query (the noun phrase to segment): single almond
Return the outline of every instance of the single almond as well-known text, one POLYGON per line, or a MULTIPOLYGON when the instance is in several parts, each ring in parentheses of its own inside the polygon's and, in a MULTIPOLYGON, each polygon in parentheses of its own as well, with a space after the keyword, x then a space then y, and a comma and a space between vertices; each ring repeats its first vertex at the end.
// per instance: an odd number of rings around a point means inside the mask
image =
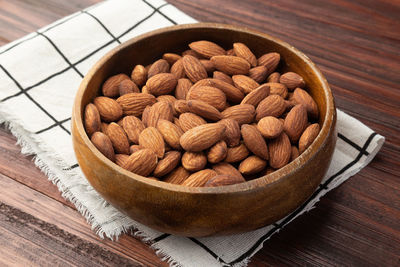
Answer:
POLYGON ((208 180, 204 186, 205 187, 214 187, 230 185, 241 183, 245 182, 245 180, 246 179, 235 176, 225 175, 219 175, 215 176, 209 180, 208 180))
POLYGON ((147 127, 156 127, 159 120, 161 119, 171 121, 173 121, 173 109, 170 103, 162 101, 163 102, 158 102, 151 106, 149 112, 148 117, 145 123, 147 127))
POLYGON ((185 55, 182 60, 183 67, 185 71, 186 76, 194 83, 202 79, 204 79, 208 77, 206 69, 204 67, 199 60, 195 57, 189 55, 185 55))
POLYGON ((141 120, 134 116, 125 116, 122 121, 122 126, 130 142, 135 143, 133 144, 138 144, 139 138, 140 133, 145 129, 145 126, 141 120))
POLYGON ((142 86, 146 83, 147 77, 147 71, 143 65, 136 65, 132 71, 131 76, 132 81, 138 86, 142 86))
POLYGON ((153 172, 154 177, 161 177, 171 172, 177 166, 180 161, 181 157, 181 153, 177 151, 170 151, 166 153, 165 154, 164 158, 159 161, 156 167, 153 172))
POLYGON ((170 183, 173 184, 181 184, 190 176, 190 172, 189 172, 181 166, 179 167, 178 167, 168 174, 164 180, 164 182, 170 183))
POLYGON ((269 95, 270 91, 270 86, 267 84, 263 84, 246 95, 242 101, 241 100, 241 104, 250 104, 254 106, 255 107, 257 107, 259 103, 269 95))
POLYGON ((177 61, 182 58, 181 57, 181 56, 177 54, 173 53, 165 53, 162 58, 167 61, 170 65, 172 65, 177 61))
POLYGON ((184 100, 176 100, 174 104, 174 108, 176 112, 176 114, 182 114, 180 113, 190 112, 189 106, 188 105, 188 101, 184 100))
POLYGON ((235 75, 231 77, 236 87, 240 89, 243 93, 247 94, 249 93, 260 86, 256 81, 249 77, 244 75, 235 75))
POLYGON ((105 81, 102 87, 102 92, 104 96, 109 97, 115 97, 119 96, 119 86, 122 81, 130 78, 125 74, 118 74, 113 76, 112 76, 105 81))
POLYGON ((144 125, 146 126, 148 124, 148 120, 151 107, 152 106, 146 106, 144 110, 143 111, 141 118, 144 125))
POLYGON ((110 139, 112 143, 115 152, 121 154, 125 154, 129 155, 130 154, 128 137, 127 137, 125 132, 121 126, 120 127, 117 123, 111 122, 107 128, 107 135, 110 139))
POLYGON ((249 62, 252 67, 258 66, 257 65, 257 60, 255 56, 251 51, 245 44, 241 43, 234 43, 233 46, 234 53, 237 54, 235 55, 244 59, 249 62))
POLYGON ((166 60, 162 59, 159 59, 152 64, 148 71, 147 76, 148 79, 157 74, 162 73, 169 73, 170 69, 170 65, 169 64, 166 60))
POLYGON ((149 127, 145 129, 144 129, 139 136, 139 143, 140 147, 145 148, 151 149, 156 154, 158 158, 163 158, 165 152, 165 148, 163 136, 161 134, 155 127, 149 127))
POLYGON ((216 171, 218 175, 228 175, 236 177, 240 177, 239 178, 244 180, 244 179, 241 173, 234 167, 230 164, 225 162, 221 162, 217 164, 213 164, 212 169, 216 171))
POLYGON ((241 74, 244 75, 248 74, 250 67, 250 63, 248 63, 245 59, 235 56, 227 56, 223 55, 225 56, 213 56, 211 59, 216 69, 229 75, 237 75, 241 74))
POLYGON ((274 72, 270 74, 267 79, 267 82, 272 83, 279 83, 280 75, 280 73, 276 72, 274 72))
POLYGON ((291 146, 291 154, 290 161, 292 161, 296 159, 299 155, 300 154, 298 148, 295 146, 291 146))
POLYGON ((260 132, 264 138, 272 139, 277 137, 282 133, 283 129, 283 124, 280 120, 276 118, 271 116, 268 116, 263 118, 258 122, 257 127, 257 128, 260 132))
POLYGON ((250 175, 258 173, 265 169, 267 165, 267 161, 266 161, 261 158, 257 156, 253 155, 248 157, 240 163, 239 168, 238 168, 240 173, 247 175, 250 175))
POLYGON ((267 144, 266 143, 260 132, 255 126, 247 124, 243 124, 241 127, 241 132, 243 140, 248 149, 256 155, 262 158, 263 159, 268 160, 269 155, 268 150, 267 144))
POLYGON ((199 152, 210 147, 223 138, 225 131, 225 125, 217 123, 210 123, 195 127, 187 131, 182 135, 180 139, 180 143, 183 149, 187 151, 199 152))
POLYGON ((238 105, 232 106, 226 109, 222 112, 222 115, 224 119, 233 119, 237 121, 239 125, 241 125, 245 123, 250 123, 253 121, 255 113, 255 109, 253 105, 247 104, 240 104, 242 105, 238 105))
POLYGON ((129 155, 123 154, 116 154, 115 157, 115 163, 120 166, 121 166, 121 167, 125 165, 129 157, 129 155))
POLYGON ((153 172, 157 165, 157 157, 155 153, 150 149, 142 149, 132 154, 131 154, 122 167, 123 168, 134 173, 138 175, 144 176, 148 176, 149 174, 153 172))
POLYGON ((218 122, 219 123, 223 124, 226 126, 225 135, 224 139, 226 143, 229 147, 233 147, 239 145, 241 136, 240 127, 236 120, 232 119, 223 119, 218 122))
POLYGON ((234 85, 233 80, 232 81, 231 77, 224 73, 219 71, 214 71, 213 74, 213 78, 219 80, 220 80, 227 83, 231 85, 234 85))
POLYGON ((305 82, 303 78, 298 74, 294 72, 287 72, 283 74, 282 74, 279 79, 280 83, 284 84, 288 89, 292 91, 293 90, 298 87, 300 88, 304 88, 305 84, 305 82))
POLYGON ((191 187, 201 187, 205 185, 210 179, 217 175, 217 173, 213 170, 209 169, 206 169, 199 171, 192 174, 180 185, 191 187))
POLYGON ((301 135, 307 126, 308 119, 307 118, 307 113, 306 109, 303 105, 299 104, 295 106, 294 106, 287 115, 284 122, 284 129, 285 133, 290 137, 291 142, 297 142, 299 139, 301 135))
POLYGON ((190 112, 194 113, 204 118, 209 120, 216 121, 220 120, 222 117, 221 111, 220 113, 219 110, 212 106, 202 101, 196 100, 189 100, 191 101, 187 101, 187 108, 188 106, 190 112))
POLYGON ((249 71, 249 77, 253 79, 255 81, 260 84, 263 82, 264 82, 267 77, 268 71, 266 67, 264 66, 256 66, 258 67, 251 68, 249 71))
POLYGON ((183 78, 182 78, 178 80, 177 85, 175 91, 175 95, 176 99, 181 100, 186 100, 187 95, 189 91, 193 84, 192 83, 189 79, 183 78))
POLYGON ((175 75, 176 78, 179 79, 186 77, 185 71, 183 65, 183 61, 184 60, 180 59, 174 63, 171 68, 171 71, 170 69, 171 74, 175 75))
POLYGON ((185 132, 193 128, 207 123, 204 119, 197 115, 193 113, 187 112, 189 113, 182 113, 179 117, 179 124, 184 133, 185 132))
POLYGON ((182 136, 183 132, 180 127, 179 127, 175 124, 167 120, 161 119, 160 119, 157 124, 157 128, 163 137, 166 143, 174 149, 179 150, 181 149, 180 142, 180 137, 182 136))
POLYGON ((318 123, 314 123, 307 127, 302 134, 299 140, 299 152, 300 154, 304 152, 313 142, 318 135, 319 131, 320 131, 320 127, 318 123))
POLYGON ((156 96, 167 94, 171 93, 175 88, 177 83, 177 78, 174 74, 168 73, 160 73, 153 76, 147 80, 146 85, 147 88, 150 93, 156 96))
POLYGON ((200 62, 203 66, 208 74, 213 73, 213 72, 215 69, 214 64, 209 60, 204 59, 200 59, 200 62))
POLYGON ((192 87, 189 91, 187 95, 187 100, 197 100, 202 101, 214 107, 220 111, 224 109, 226 105, 226 97, 224 93, 219 89, 214 87, 208 86, 199 86, 195 87, 192 87))
POLYGON ((283 98, 285 99, 287 97, 288 93, 287 87, 283 84, 279 83, 265 83, 270 86, 270 95, 279 95, 283 98))
POLYGON ((126 115, 141 116, 146 106, 150 105, 150 106, 156 103, 156 99, 153 95, 144 93, 130 93, 119 97, 116 101, 122 108, 123 114, 126 115))
POLYGON ((304 90, 300 88, 296 88, 294 91, 292 98, 294 102, 298 104, 302 104, 306 109, 308 114, 311 118, 316 119, 317 119, 319 114, 318 107, 314 99, 304 90))
POLYGON ((224 142, 226 141, 219 141, 210 148, 207 154, 208 163, 209 162, 213 164, 220 162, 225 159, 225 158, 227 154, 227 144, 224 142))
POLYGON ((260 65, 265 66, 268 70, 268 74, 274 72, 278 65, 280 60, 280 54, 273 52, 272 53, 268 53, 261 56, 258 60, 258 65, 260 65))
POLYGON ((124 79, 126 80, 121 81, 119 85, 119 94, 120 96, 123 95, 130 93, 135 93, 133 92, 139 93, 140 91, 136 84, 132 81, 129 79, 124 79))
POLYGON ((141 149, 139 145, 131 145, 130 148, 130 154, 134 154, 132 153, 139 151, 141 149))
POLYGON ((269 150, 269 164, 272 168, 277 169, 281 168, 286 165, 289 161, 291 157, 291 146, 290 141, 286 133, 282 132, 280 136, 276 138, 271 140, 268 144, 269 150))
POLYGON ((95 132, 100 131, 101 129, 101 124, 100 115, 98 110, 94 104, 90 103, 85 107, 84 117, 84 121, 85 129, 89 137, 95 132))
POLYGON ((170 95, 161 95, 156 98, 158 102, 164 102, 168 103, 173 107, 176 100, 177 100, 174 96, 170 95))
POLYGON ((249 154, 250 153, 246 146, 243 143, 235 147, 228 148, 227 155, 224 161, 229 163, 233 163, 241 161, 246 158, 249 154))
POLYGON ((286 109, 286 105, 284 100, 281 96, 277 95, 270 95, 261 101, 257 107, 256 112, 256 121, 258 121, 262 118, 268 116, 278 117, 282 115, 285 111, 286 109))
POLYGON ((107 135, 101 132, 94 132, 91 137, 91 141, 96 148, 106 157, 112 161, 116 160, 115 159, 115 155, 112 143, 111 142, 111 141, 107 135))
POLYGON ((207 86, 218 88, 220 90, 226 95, 226 99, 231 102, 234 103, 240 103, 240 101, 244 98, 244 94, 241 90, 230 84, 220 80, 216 79, 205 79, 198 81, 192 88, 193 90, 198 87, 207 86))
POLYGON ((107 97, 100 96, 95 98, 93 102, 97 109, 99 113, 102 120, 106 122, 110 122, 119 120, 123 114, 123 110, 122 106, 118 102, 111 98, 107 97))
POLYGON ((206 58, 210 58, 214 56, 220 55, 224 55, 227 53, 226 52, 223 48, 218 45, 214 43, 209 41, 202 40, 200 41, 193 42, 189 44, 189 47, 197 53, 206 58))
POLYGON ((182 159, 182 166, 187 170, 193 172, 201 170, 206 166, 207 162, 207 158, 203 152, 192 152, 188 151, 183 154, 182 159))

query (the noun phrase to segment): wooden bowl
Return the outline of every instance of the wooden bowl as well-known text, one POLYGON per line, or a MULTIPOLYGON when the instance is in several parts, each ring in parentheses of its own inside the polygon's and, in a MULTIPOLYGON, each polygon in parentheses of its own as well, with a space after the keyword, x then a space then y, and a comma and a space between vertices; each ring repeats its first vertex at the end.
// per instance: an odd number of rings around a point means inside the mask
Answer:
POLYGON ((330 163, 336 141, 336 112, 332 94, 325 78, 308 57, 290 45, 266 34, 245 28, 227 25, 204 23, 174 26, 150 32, 130 40, 116 47, 95 64, 82 81, 75 100, 72 118, 72 132, 74 149, 81 169, 92 186, 112 205, 136 221, 160 231, 172 234, 197 237, 204 236, 233 234, 253 230, 275 222, 293 211, 309 198, 321 181, 330 163), (118 166, 101 154, 90 141, 83 127, 83 108, 99 94, 102 83, 110 76, 121 72, 129 75, 135 64, 146 65, 161 57, 164 52, 181 52, 187 49, 190 42, 203 39, 213 41, 227 48, 231 47, 234 42, 244 42, 258 56, 268 52, 277 52, 281 54, 280 72, 293 71, 303 76, 309 91, 319 106, 321 131, 312 145, 293 162, 269 175, 240 184, 209 188, 193 188, 152 180, 132 173, 118 166))

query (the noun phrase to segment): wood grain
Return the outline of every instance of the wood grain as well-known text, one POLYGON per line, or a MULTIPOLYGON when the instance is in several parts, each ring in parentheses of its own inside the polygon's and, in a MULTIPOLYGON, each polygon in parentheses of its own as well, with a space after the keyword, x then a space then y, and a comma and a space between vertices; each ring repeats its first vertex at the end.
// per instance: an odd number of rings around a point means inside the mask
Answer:
MULTIPOLYGON (((259 0, 238 1, 218 0, 200 0, 196 1, 168 0, 173 4, 198 20, 249 26, 275 36, 290 43, 307 54, 316 63, 330 83, 338 107, 360 120, 387 138, 382 150, 368 166, 341 186, 327 194, 317 205, 315 209, 297 219, 264 244, 264 248, 253 257, 250 266, 280 265, 314 265, 395 266, 400 264, 400 218, 399 214, 400 170, 400 114, 398 110, 400 106, 400 24, 398 18, 400 11, 400 2, 383 0, 298 1, 294 0, 265 1, 259 0)), ((132 264, 159 265, 159 261, 152 251, 135 238, 125 235, 116 242, 96 239, 83 218, 64 201, 53 184, 35 167, 30 158, 21 155, 13 137, 7 130, 0 129, 0 166, 1 180, 10 180, 19 192, 13 191, 13 201, 7 209, 16 209, 28 215, 36 216, 30 208, 33 199, 36 203, 44 200, 37 195, 45 196, 48 204, 54 202, 67 207, 59 211, 59 219, 66 214, 75 214, 78 225, 63 230, 96 245, 102 244, 106 248, 117 246, 116 250, 123 251, 132 264), (26 189, 33 194, 31 200, 22 201, 26 189), (84 239, 88 235, 93 235, 93 239, 84 239)), ((17 0, 0 2, 0 44, 5 44, 58 19, 93 3, 98 0, 70 1, 44 0, 35 1, 17 0)), ((29 234, 31 224, 19 228, 6 220, 9 213, 4 213, 2 208, 0 223, 2 228, 0 238, 0 261, 7 259, 9 264, 35 264, 49 265, 55 262, 72 265, 56 255, 52 257, 45 253, 54 249, 45 243, 39 248, 29 234), (42 259, 35 258, 42 251, 42 259)), ((48 217, 40 217, 42 222, 57 224, 48 217)), ((116 265, 111 257, 105 265, 116 265)), ((90 258, 95 264, 102 260, 90 258)), ((69 244, 60 237, 59 242, 69 244)))

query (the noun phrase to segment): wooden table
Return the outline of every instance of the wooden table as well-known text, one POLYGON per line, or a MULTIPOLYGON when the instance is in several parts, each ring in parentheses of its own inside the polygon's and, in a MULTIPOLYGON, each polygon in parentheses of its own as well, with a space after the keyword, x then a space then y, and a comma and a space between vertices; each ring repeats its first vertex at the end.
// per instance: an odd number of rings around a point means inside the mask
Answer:
MULTIPOLYGON (((300 217, 264 244, 264 248, 253 257, 250 266, 277 265, 348 265, 365 266, 370 265, 389 266, 400 265, 400 61, 400 1, 375 0, 305 1, 289 0, 265 1, 259 0, 237 1, 219 0, 202 0, 194 1, 170 0, 169 2, 200 21, 218 22, 249 26, 278 37, 292 44, 307 54, 318 65, 329 81, 335 97, 337 106, 386 137, 386 143, 373 161, 364 169, 338 188, 327 194, 310 213, 300 217)), ((34 165, 31 157, 22 156, 13 136, 3 127, 0 132, 0 265, 77 265, 81 266, 164 265, 147 245, 129 235, 122 236, 117 243, 98 238, 72 204, 63 199, 57 189, 34 165)), ((68 1, 46 0, 0 1, 0 45, 5 44, 60 18, 95 3, 99 0, 72 0, 68 1)))

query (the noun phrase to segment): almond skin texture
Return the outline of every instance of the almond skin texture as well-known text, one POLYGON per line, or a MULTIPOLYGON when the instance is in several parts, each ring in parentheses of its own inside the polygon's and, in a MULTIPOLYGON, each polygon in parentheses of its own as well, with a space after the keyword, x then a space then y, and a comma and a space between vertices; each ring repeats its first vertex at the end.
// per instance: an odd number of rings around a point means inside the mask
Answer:
POLYGON ((230 185, 240 183, 245 182, 245 180, 244 178, 240 178, 236 176, 224 175, 217 175, 210 179, 204 186, 205 187, 214 187, 230 185))
POLYGON ((241 173, 234 167, 231 164, 223 162, 221 163, 219 163, 212 166, 213 170, 215 170, 216 171, 218 175, 227 175, 235 177, 239 177, 239 178, 244 180, 244 179, 241 173))
POLYGON ((84 121, 85 129, 89 137, 95 132, 100 131, 101 129, 101 123, 100 116, 99 112, 94 104, 90 103, 85 107, 84 117, 84 121))
POLYGON ((268 143, 270 159, 269 160, 269 164, 272 168, 277 169, 278 169, 286 165, 289 161, 291 157, 291 146, 290 141, 287 135, 283 132, 279 137, 272 140, 268 143))
POLYGON ((165 151, 165 146, 163 137, 161 134, 156 128, 152 127, 149 127, 144 130, 143 130, 139 136, 139 143, 140 147, 145 148, 151 149, 156 154, 159 159, 163 158, 165 151))
POLYGON ((199 152, 210 147, 223 138, 225 131, 225 125, 217 123, 209 123, 211 124, 206 124, 195 127, 189 130, 182 135, 180 139, 180 143, 183 149, 187 151, 199 152))
POLYGON ((233 119, 237 121, 239 125, 245 124, 246 123, 250 123, 253 121, 255 113, 255 109, 253 105, 247 104, 240 104, 242 105, 237 105, 230 107, 226 109, 222 112, 222 115, 224 119, 233 119))
POLYGON ((189 106, 188 105, 188 101, 184 100, 177 100, 174 104, 174 108, 176 113, 179 114, 183 113, 190 112, 189 106))
POLYGON ((209 162, 213 164, 220 162, 226 157, 227 153, 227 143, 226 145, 225 141, 219 141, 208 150, 207 156, 208 162, 209 162))
POLYGON ((285 99, 287 97, 288 93, 287 87, 283 84, 279 83, 268 83, 266 84, 270 86, 270 94, 273 95, 279 95, 283 98, 285 99))
POLYGON ((221 47, 213 42, 202 40, 203 41, 198 41, 190 43, 189 47, 197 53, 206 58, 210 58, 214 56, 222 55, 226 55, 226 51, 221 47))
POLYGON ((278 95, 270 95, 260 102, 256 110, 256 120, 258 121, 262 118, 268 116, 278 117, 282 115, 285 111, 286 109, 286 105, 284 99, 278 95))
POLYGON ((172 66, 170 70, 171 74, 176 75, 174 76, 178 79, 186 77, 185 71, 183 65, 183 61, 184 60, 180 59, 179 60, 175 62, 172 66))
POLYGON ((185 71, 186 76, 194 83, 202 79, 204 79, 208 77, 206 69, 204 67, 199 60, 195 57, 189 55, 185 55, 182 60, 183 67, 185 71))
POLYGON ((267 82, 272 83, 279 83, 280 75, 280 73, 276 72, 274 72, 270 74, 267 79, 267 82))
POLYGON ((170 65, 172 65, 177 61, 182 58, 180 55, 173 53, 165 53, 162 58, 167 61, 170 65))
POLYGON ((202 56, 193 50, 191 49, 187 49, 189 50, 184 50, 186 51, 182 52, 182 57, 186 55, 190 55, 195 57, 199 59, 204 57, 202 56))
POLYGON ((160 120, 161 119, 171 121, 173 120, 173 109, 170 103, 164 102, 158 102, 156 103, 150 107, 150 109, 146 123, 147 128, 148 127, 156 127, 159 119, 160 120))
POLYGON ((122 167, 127 170, 139 175, 143 176, 147 176, 151 173, 153 172, 157 165, 157 157, 155 153, 150 149, 142 149, 132 154, 131 154, 122 167))
POLYGON ((175 95, 176 99, 181 100, 186 100, 187 95, 189 91, 189 90, 193 84, 192 83, 189 79, 183 78, 182 78, 178 80, 177 85, 175 91, 175 95))
POLYGON ((245 75, 248 74, 250 67, 250 63, 248 63, 245 59, 235 56, 212 56, 211 61, 214 65, 216 69, 229 75, 237 75, 241 74, 245 75))
POLYGON ((271 53, 269 53, 265 54, 258 59, 258 65, 263 66, 265 66, 268 70, 268 74, 274 72, 278 65, 280 60, 280 54, 273 52, 271 53))
POLYGON ((313 142, 318 135, 319 131, 320 131, 320 127, 318 123, 313 123, 315 124, 312 124, 305 129, 299 140, 299 152, 300 154, 304 152, 313 142))
POLYGON ((241 104, 250 104, 254 106, 255 107, 257 107, 260 102, 269 95, 270 91, 270 86, 267 84, 263 84, 246 95, 246 97, 242 100, 241 104))
POLYGON ((183 186, 194 187, 201 187, 205 185, 208 181, 209 180, 215 176, 217 176, 217 173, 213 170, 209 169, 205 169, 200 171, 199 171, 192 174, 182 183, 183 186))
POLYGON ((262 158, 263 159, 268 160, 269 157, 268 148, 266 143, 260 132, 258 131, 256 127, 252 125, 245 124, 241 126, 241 132, 243 139, 244 142, 248 149, 256 155, 262 158))
POLYGON ((170 71, 170 67, 168 62, 167 61, 163 59, 159 59, 152 64, 148 71, 147 76, 148 79, 157 74, 162 73, 167 73, 170 71))
POLYGON ((119 86, 122 81, 130 78, 126 75, 124 74, 119 74, 112 76, 105 81, 102 87, 102 92, 104 96, 109 97, 115 97, 119 96, 119 86))
POLYGON ((141 116, 142 120, 142 121, 145 126, 146 127, 147 127, 146 125, 148 124, 148 120, 151 107, 150 104, 149 106, 145 106, 147 107, 143 110, 142 117, 141 116))
POLYGON ((244 94, 241 90, 230 84, 220 80, 216 79, 203 79, 195 84, 192 89, 202 86, 209 86, 217 88, 223 92, 226 96, 226 99, 233 103, 240 103, 240 101, 244 98, 244 94))
POLYGON ((119 94, 120 96, 123 95, 130 93, 135 93, 133 92, 139 93, 140 91, 136 84, 132 81, 130 79, 126 79, 122 81, 121 81, 119 85, 119 94))
POLYGON ((132 153, 136 152, 140 150, 140 146, 138 145, 131 145, 130 148, 130 154, 134 154, 132 153))
POLYGON ((171 172, 177 166, 180 161, 181 157, 181 153, 177 151, 170 151, 166 153, 165 154, 164 158, 159 161, 156 167, 153 172, 154 177, 161 177, 171 172))
POLYGON ((147 80, 146 85, 148 91, 152 94, 156 96, 167 94, 168 94, 174 90, 176 86, 177 82, 177 77, 174 75, 170 73, 161 73, 153 76, 147 80))
POLYGON ((201 86, 192 88, 189 91, 187 96, 187 100, 199 100, 204 102, 214 107, 220 111, 224 109, 226 105, 226 97, 224 93, 219 89, 214 87, 206 86, 201 86))
POLYGON ((179 124, 184 133, 185 132, 193 128, 207 123, 204 119, 197 115, 192 113, 182 113, 179 117, 179 124))
POLYGON ((215 69, 214 65, 213 64, 210 60, 201 59, 200 62, 203 66, 208 74, 213 73, 213 72, 215 69))
POLYGON ((307 126, 308 119, 307 118, 307 113, 306 109, 303 105, 299 104, 299 105, 294 106, 287 115, 284 122, 284 130, 285 132, 293 143, 298 141, 301 135, 307 126))
POLYGON ((266 67, 264 66, 256 66, 258 67, 251 68, 249 71, 249 77, 253 79, 255 81, 260 84, 260 83, 264 82, 267 77, 268 71, 266 67))
POLYGON ((291 156, 290 161, 292 161, 296 159, 299 155, 300 154, 298 148, 295 146, 291 146, 291 156))
POLYGON ((292 98, 294 102, 298 104, 302 104, 307 110, 307 112, 311 118, 317 119, 319 114, 318 107, 316 103, 312 97, 304 90, 300 88, 296 88, 294 91, 292 98))
POLYGON ((174 96, 170 95, 161 95, 156 98, 157 100, 157 102, 166 102, 171 104, 171 106, 172 108, 174 104, 177 99, 174 96))
POLYGON ((272 139, 277 137, 282 133, 283 129, 283 124, 280 120, 276 118, 271 116, 268 116, 263 118, 258 122, 257 127, 257 128, 260 132, 264 138, 272 139))
POLYGON ((157 128, 163 137, 166 143, 174 149, 179 150, 181 149, 180 142, 180 137, 182 136, 183 132, 180 127, 179 127, 175 124, 167 120, 162 119, 158 121, 157 128))
POLYGON ((202 101, 196 100, 191 100, 186 102, 189 109, 189 111, 209 120, 216 121, 220 120, 223 116, 219 110, 212 106, 202 101))
POLYGON ((236 87, 240 89, 243 93, 247 94, 249 93, 260 86, 258 83, 249 77, 244 75, 235 75, 231 77, 236 87))
POLYGON ((228 147, 227 155, 224 161, 229 163, 233 163, 241 161, 247 157, 248 157, 249 153, 250 153, 246 146, 243 144, 241 144, 235 147, 229 148, 228 147))
POLYGON ((132 71, 131 76, 132 81, 138 86, 143 86, 145 83, 147 79, 147 72, 146 68, 142 65, 136 65, 132 71))
POLYGON ((190 175, 190 174, 187 170, 180 166, 181 167, 178 167, 170 173, 167 176, 164 180, 164 182, 167 182, 173 184, 182 184, 190 175))
POLYGON ((102 120, 106 122, 109 122, 116 121, 121 118, 123 111, 123 110, 118 102, 113 99, 112 98, 99 96, 95 98, 93 102, 97 109, 99 113, 102 120))
POLYGON ((226 126, 225 135, 224 139, 226 143, 229 147, 233 147, 239 145, 241 136, 240 127, 236 120, 232 119, 223 119, 218 122, 219 123, 223 124, 226 126))
POLYGON ((111 122, 107 128, 107 135, 110 139, 112 143, 115 152, 121 154, 125 154, 130 155, 129 142, 125 132, 122 127, 117 124, 113 122, 112 124, 111 122))
POLYGON ((267 167, 267 162, 259 157, 252 155, 254 156, 250 156, 241 162, 239 166, 239 172, 246 175, 249 175, 258 173, 265 169, 266 165, 267 167))
POLYGON ((129 93, 131 94, 126 94, 120 97, 116 100, 117 102, 122 108, 124 115, 126 115, 141 116, 144 110, 148 105, 152 105, 156 102, 156 98, 153 95, 144 93, 129 93))
POLYGON ((213 74, 213 78, 219 80, 220 80, 227 83, 231 85, 234 85, 233 80, 232 81, 231 77, 224 73, 219 71, 214 71, 213 74))
POLYGON ((126 165, 126 162, 129 157, 129 155, 123 154, 116 154, 115 157, 115 163, 120 166, 122 166, 120 167, 124 166, 125 163, 126 165))
POLYGON ((287 72, 283 74, 282 74, 279 79, 280 83, 284 84, 289 90, 292 90, 298 87, 300 88, 304 88, 305 84, 304 80, 301 76, 296 73, 292 72, 287 72))
POLYGON ((98 150, 106 157, 112 161, 116 160, 115 159, 115 155, 112 143, 111 142, 111 141, 107 135, 101 132, 95 132, 91 137, 91 141, 98 150))
POLYGON ((241 43, 234 43, 233 46, 234 53, 237 54, 235 55, 244 59, 249 62, 252 67, 258 66, 257 65, 257 60, 255 56, 251 51, 245 44, 241 43))
POLYGON ((201 170, 206 166, 207 162, 207 158, 203 152, 188 152, 190 151, 183 153, 182 160, 182 166, 187 170, 193 172, 201 170))

